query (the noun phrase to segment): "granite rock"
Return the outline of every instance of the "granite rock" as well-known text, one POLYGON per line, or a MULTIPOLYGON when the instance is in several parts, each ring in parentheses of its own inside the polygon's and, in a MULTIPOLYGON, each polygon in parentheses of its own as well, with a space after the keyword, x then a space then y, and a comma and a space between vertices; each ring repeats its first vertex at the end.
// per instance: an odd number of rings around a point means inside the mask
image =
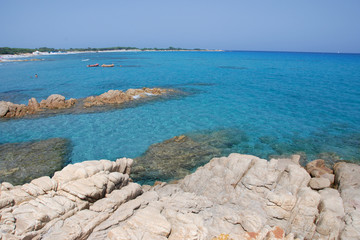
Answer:
POLYGON ((61 171, 55 173, 54 178, 44 177, 33 180, 31 183, 20 186, 15 186, 5 183, 1 183, 0 202, 0 236, 3 239, 86 239, 93 231, 100 224, 110 217, 111 213, 115 211, 122 205, 142 194, 141 186, 135 183, 130 183, 128 173, 132 163, 131 159, 123 158, 113 162, 107 160, 95 161, 89 161, 68 166, 61 171))
POLYGON ((128 102, 141 98, 146 98, 152 96, 157 96, 165 94, 170 92, 174 92, 175 91, 171 89, 151 88, 145 88, 141 89, 129 89, 125 92, 124 92, 120 90, 109 90, 109 91, 97 96, 91 96, 84 99, 84 101, 83 106, 87 108, 90 107, 95 106, 99 106, 111 104, 121 104, 127 102, 128 102))
POLYGON ((38 114, 35 116, 43 116, 47 114, 82 112, 91 112, 84 109, 94 106, 99 106, 120 104, 139 99, 153 99, 150 97, 154 97, 172 93, 176 93, 176 91, 172 89, 154 88, 143 88, 141 89, 130 89, 125 92, 118 90, 110 90, 98 96, 92 96, 82 99, 77 99, 71 98, 66 100, 64 96, 57 94, 52 94, 46 99, 41 100, 40 103, 34 98, 29 99, 28 105, 11 103, 11 102, 0 101, 0 118, 14 118, 23 117, 27 115, 31 115, 38 114))
POLYGON ((355 164, 349 163, 341 162, 334 165, 335 177, 335 182, 338 186, 338 190, 342 199, 345 213, 344 219, 345 223, 345 227, 340 231, 340 239, 359 239, 360 233, 360 166, 355 164))
POLYGON ((68 166, 50 178, 46 177, 34 180, 29 184, 15 187, 6 183, 1 184, 0 207, 0 237, 7 239, 119 239, 126 240, 149 239, 202 239, 206 240, 235 239, 282 240, 307 239, 358 239, 360 226, 358 206, 360 195, 360 166, 347 163, 337 163, 334 168, 338 189, 328 188, 318 191, 311 189, 308 184, 312 179, 308 172, 298 164, 298 157, 266 160, 251 155, 231 154, 227 157, 214 158, 208 163, 175 184, 160 182, 152 186, 141 186, 131 181, 129 175, 133 161, 125 158, 113 162, 105 160, 84 162, 68 166))
POLYGON ((321 178, 312 178, 309 183, 309 185, 312 189, 317 190, 323 189, 329 187, 330 187, 331 184, 329 179, 320 177, 321 178))

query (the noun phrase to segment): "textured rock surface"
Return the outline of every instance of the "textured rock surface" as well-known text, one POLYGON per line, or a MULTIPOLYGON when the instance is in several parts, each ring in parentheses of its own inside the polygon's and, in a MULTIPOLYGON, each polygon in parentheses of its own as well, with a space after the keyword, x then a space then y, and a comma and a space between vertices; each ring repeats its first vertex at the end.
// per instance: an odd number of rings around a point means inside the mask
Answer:
POLYGON ((153 186, 141 186, 130 181, 129 176, 132 159, 119 159, 115 162, 105 161, 90 161, 68 166, 50 178, 46 177, 34 180, 29 184, 17 187, 5 183, 1 184, 0 207, 0 233, 3 239, 130 239, 169 239, 173 240, 182 239, 265 239, 359 239, 360 235, 359 206, 360 166, 346 163, 339 163, 334 167, 339 191, 328 187, 317 192, 308 186, 311 178, 307 171, 299 165, 297 156, 290 158, 265 160, 254 156, 237 154, 232 154, 227 157, 215 158, 192 174, 187 176, 176 184, 169 184, 158 182, 153 186))
POLYGON ((306 169, 312 177, 320 177, 325 174, 332 174, 333 172, 331 169, 325 166, 325 160, 321 159, 318 159, 311 162, 306 165, 306 169))
POLYGON ((113 162, 107 160, 93 161, 89 161, 67 166, 61 172, 56 172, 53 178, 45 177, 33 180, 31 183, 14 187, 7 183, 1 183, 0 206, 0 239, 85 239, 92 233, 93 229, 110 217, 111 213, 118 209, 121 205, 136 197, 142 193, 141 185, 129 182, 129 176, 132 160, 124 158, 113 162))
POLYGON ((65 100, 64 96, 58 94, 54 94, 49 96, 46 100, 42 100, 39 104, 35 98, 29 98, 28 105, 20 104, 15 104, 10 102, 0 101, 0 118, 7 118, 22 117, 27 115, 31 115, 45 110, 70 108, 78 101, 74 99, 65 100))
POLYGON ((4 181, 9 182, 15 185, 22 184, 29 182, 33 179, 43 176, 51 176, 54 172, 62 169, 65 165, 68 159, 70 144, 68 140, 60 138, 55 138, 46 140, 29 142, 1 144, 0 147, 0 183, 4 181))
POLYGON ((309 185, 312 189, 317 190, 323 189, 329 187, 330 187, 331 184, 329 179, 325 178, 321 178, 323 177, 319 178, 312 178, 309 183, 309 185))
POLYGON ((142 98, 146 98, 152 96, 157 96, 171 92, 175 91, 171 89, 151 88, 144 88, 142 89, 129 89, 125 92, 118 90, 109 90, 109 91, 98 96, 91 96, 84 99, 84 107, 88 107, 105 105, 110 104, 119 104, 131 101, 137 99, 142 98))
POLYGON ((54 95, 50 95, 46 100, 42 100, 40 103, 40 108, 51 109, 57 109, 68 108, 72 106, 76 103, 76 100, 72 98, 68 100, 65 100, 65 97, 61 95, 57 94, 52 94, 54 95))
POLYGON ((335 181, 338 185, 338 189, 341 197, 344 204, 345 217, 344 218, 346 224, 341 234, 342 239, 360 239, 360 166, 355 164, 341 162, 334 165, 334 169, 336 178, 335 181))
POLYGON ((118 90, 111 90, 98 96, 91 96, 84 99, 73 99, 73 98, 66 100, 64 96, 57 94, 50 95, 47 99, 42 100, 40 103, 34 98, 29 99, 28 105, 20 104, 15 104, 10 102, 0 101, 0 118, 6 118, 23 117, 27 115, 40 114, 52 114, 62 112, 62 113, 71 112, 87 112, 83 109, 95 106, 99 106, 124 103, 139 99, 153 99, 149 97, 154 97, 177 92, 173 89, 151 88, 144 88, 142 89, 130 89, 125 92, 118 90), (73 109, 74 105, 77 108, 73 109), (64 110, 68 109, 68 111, 64 110))

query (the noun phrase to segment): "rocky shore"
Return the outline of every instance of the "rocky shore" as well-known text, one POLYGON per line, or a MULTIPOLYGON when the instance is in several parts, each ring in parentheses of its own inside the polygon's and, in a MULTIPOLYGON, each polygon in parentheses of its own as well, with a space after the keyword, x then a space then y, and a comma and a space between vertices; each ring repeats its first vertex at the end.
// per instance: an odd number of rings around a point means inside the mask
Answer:
POLYGON ((67 166, 52 177, 41 177, 21 186, 14 186, 5 182, 1 184, 0 201, 0 239, 153 239, 292 239, 360 239, 360 165, 342 162, 336 163, 332 169, 326 167, 321 159, 311 162, 304 168, 299 165, 300 155, 294 155, 290 158, 265 160, 251 155, 231 154, 227 157, 214 158, 207 164, 173 184, 158 182, 152 186, 135 184, 131 179, 132 159, 123 158, 113 162, 107 160, 89 161, 67 166))
POLYGON ((73 98, 66 100, 64 96, 57 94, 50 95, 47 99, 42 100, 40 103, 34 98, 29 99, 28 105, 22 104, 17 104, 10 102, 0 101, 0 118, 16 118, 43 113, 60 113, 60 110, 77 107, 80 110, 77 112, 81 112, 81 109, 88 108, 95 106, 113 105, 117 105, 141 99, 153 99, 150 97, 156 97, 171 93, 175 93, 176 91, 172 89, 152 88, 143 88, 141 89, 129 89, 125 92, 118 90, 111 90, 98 96, 91 96, 84 99, 75 99, 73 98))

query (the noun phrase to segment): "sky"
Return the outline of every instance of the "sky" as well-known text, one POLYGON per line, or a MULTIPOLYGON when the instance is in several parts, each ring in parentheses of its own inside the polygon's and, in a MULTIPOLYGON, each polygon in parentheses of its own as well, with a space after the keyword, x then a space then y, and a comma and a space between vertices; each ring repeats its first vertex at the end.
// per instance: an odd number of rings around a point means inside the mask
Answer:
POLYGON ((115 46, 148 47, 165 48, 169 46, 187 48, 262 51, 334 52, 360 53, 360 0, 204 0, 101 0, 63 0, 59 1, 43 0, 0 0, 0 47, 21 47, 32 48, 45 47, 64 48, 111 47, 115 46))

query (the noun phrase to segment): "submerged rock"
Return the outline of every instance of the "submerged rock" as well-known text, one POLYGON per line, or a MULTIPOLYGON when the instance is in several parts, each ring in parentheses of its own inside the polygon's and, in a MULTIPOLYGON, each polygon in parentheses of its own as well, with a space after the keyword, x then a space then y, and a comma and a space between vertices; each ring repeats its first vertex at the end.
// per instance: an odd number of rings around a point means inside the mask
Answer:
POLYGON ((0 145, 0 182, 9 182, 15 185, 22 184, 29 182, 33 179, 43 176, 51 176, 54 172, 63 168, 68 160, 70 143, 68 140, 60 138, 55 138, 46 140, 21 143, 9 143, 0 145))
POLYGON ((199 132, 186 135, 177 136, 159 143, 151 145, 143 155, 134 159, 135 163, 134 165, 132 178, 136 181, 145 183, 152 182, 156 180, 166 181, 183 178, 197 167, 206 163, 214 157, 224 155, 235 145, 242 141, 244 137, 242 133, 233 129, 226 129, 209 132, 199 132))

